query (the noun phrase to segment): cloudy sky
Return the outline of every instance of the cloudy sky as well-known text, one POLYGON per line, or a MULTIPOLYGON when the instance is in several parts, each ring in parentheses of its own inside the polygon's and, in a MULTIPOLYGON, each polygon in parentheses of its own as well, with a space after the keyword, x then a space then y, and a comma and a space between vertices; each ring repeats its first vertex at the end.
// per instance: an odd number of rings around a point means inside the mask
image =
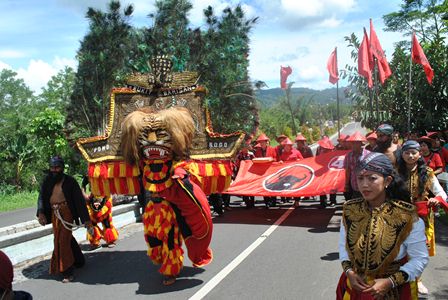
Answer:
MULTIPOLYGON (((403 39, 400 34, 383 31, 382 15, 399 10, 402 1, 394 0, 240 0, 192 0, 194 8, 190 13, 192 27, 203 26, 202 10, 208 5, 212 5, 218 12, 230 5, 241 4, 249 17, 260 17, 251 35, 250 72, 252 80, 264 80, 270 88, 279 87, 279 70, 281 65, 290 66, 294 70, 288 81, 295 81, 295 87, 306 87, 320 89, 331 87, 325 63, 334 47, 338 46, 338 58, 340 70, 348 63, 353 64, 350 59, 350 52, 343 38, 353 32, 360 38, 363 28, 369 26, 369 18, 373 19, 375 29, 389 60, 393 49, 393 43, 403 39)), ((0 21, 0 69, 7 68, 14 69, 37 94, 49 79, 66 65, 76 68, 76 52, 88 28, 85 12, 89 6, 105 9, 109 0, 1 0, 0 7, 2 14, 0 21)), ((134 26, 150 26, 150 20, 145 16, 154 11, 154 0, 121 0, 122 5, 134 3, 135 11, 131 20, 134 26)))

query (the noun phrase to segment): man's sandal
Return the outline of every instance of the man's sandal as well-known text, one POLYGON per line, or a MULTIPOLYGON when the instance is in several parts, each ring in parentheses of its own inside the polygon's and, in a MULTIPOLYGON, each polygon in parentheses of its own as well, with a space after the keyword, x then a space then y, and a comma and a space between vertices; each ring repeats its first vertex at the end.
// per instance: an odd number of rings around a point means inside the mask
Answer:
POLYGON ((165 276, 162 282, 164 286, 168 286, 174 284, 176 280, 176 276, 165 276))

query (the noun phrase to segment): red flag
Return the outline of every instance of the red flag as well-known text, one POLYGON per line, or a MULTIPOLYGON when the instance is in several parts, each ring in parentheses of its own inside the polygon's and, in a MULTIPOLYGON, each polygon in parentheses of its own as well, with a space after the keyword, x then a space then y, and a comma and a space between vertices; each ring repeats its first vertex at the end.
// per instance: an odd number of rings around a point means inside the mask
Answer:
POLYGON ((323 154, 317 157, 311 157, 297 161, 283 162, 260 162, 248 160, 242 161, 236 179, 232 183, 226 193, 248 196, 273 196, 292 197, 311 196, 341 192, 344 190, 345 178, 344 159, 347 152, 339 150, 323 154))
POLYGON ((425 55, 422 48, 417 39, 415 33, 413 34, 412 43, 412 59, 414 63, 422 65, 424 69, 429 84, 432 84, 432 80, 434 76, 434 72, 430 65, 430 64, 425 55))
POLYGON ((368 82, 368 87, 371 88, 373 87, 372 76, 371 70, 373 65, 372 58, 372 54, 371 56, 369 45, 369 40, 366 31, 364 27, 364 36, 359 48, 358 53, 358 73, 362 76, 366 78, 368 82))
POLYGON ((337 50, 335 47, 335 49, 331 54, 327 62, 327 69, 329 73, 329 82, 333 84, 335 84, 339 79, 338 75, 337 56, 337 50))
POLYGON ((286 82, 287 78, 292 72, 292 71, 291 67, 285 67, 281 66, 280 75, 280 80, 281 88, 283 89, 287 89, 287 85, 286 82))
POLYGON ((389 77, 390 77, 392 73, 391 71, 385 55, 378 38, 374 29, 373 26, 372 20, 370 18, 370 46, 372 55, 377 59, 378 64, 379 78, 381 83, 384 84, 385 80, 389 77))

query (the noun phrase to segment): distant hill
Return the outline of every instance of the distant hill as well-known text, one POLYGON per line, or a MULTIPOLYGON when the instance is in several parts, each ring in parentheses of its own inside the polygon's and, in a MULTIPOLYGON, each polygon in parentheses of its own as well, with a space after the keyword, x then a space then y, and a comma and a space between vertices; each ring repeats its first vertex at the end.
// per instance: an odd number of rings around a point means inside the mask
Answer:
MULTIPOLYGON (((336 102, 336 88, 333 88, 321 90, 315 90, 307 88, 291 88, 291 100, 294 101, 298 98, 303 96, 308 98, 314 95, 314 102, 322 104, 336 102)), ((268 108, 276 104, 280 98, 285 97, 285 91, 279 88, 275 88, 273 89, 269 89, 259 90, 255 91, 255 95, 260 102, 262 106, 268 108)), ((339 88, 339 95, 340 103, 349 104, 352 102, 346 98, 344 92, 345 88, 339 88)))

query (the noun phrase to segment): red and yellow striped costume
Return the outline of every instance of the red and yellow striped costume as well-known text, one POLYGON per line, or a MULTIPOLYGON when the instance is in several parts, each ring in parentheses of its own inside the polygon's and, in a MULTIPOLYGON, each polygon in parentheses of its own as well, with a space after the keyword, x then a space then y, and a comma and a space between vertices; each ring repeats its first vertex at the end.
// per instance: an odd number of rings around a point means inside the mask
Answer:
POLYGON ((144 231, 145 239, 147 243, 148 247, 147 253, 154 264, 160 265, 159 272, 166 276, 177 276, 181 271, 183 264, 183 259, 182 238, 180 234, 179 227, 176 219, 176 215, 168 201, 160 199, 160 202, 154 201, 149 201, 145 208, 145 211, 143 215, 144 231))
POLYGON ((118 233, 112 222, 112 200, 111 196, 102 198, 102 202, 98 208, 95 208, 94 203, 94 197, 90 196, 87 206, 90 218, 92 222, 93 228, 93 234, 87 233, 87 238, 91 245, 97 246, 100 244, 101 238, 105 240, 107 244, 111 244, 115 243, 118 238, 118 233), (102 224, 102 228, 99 227, 100 222, 102 224))

